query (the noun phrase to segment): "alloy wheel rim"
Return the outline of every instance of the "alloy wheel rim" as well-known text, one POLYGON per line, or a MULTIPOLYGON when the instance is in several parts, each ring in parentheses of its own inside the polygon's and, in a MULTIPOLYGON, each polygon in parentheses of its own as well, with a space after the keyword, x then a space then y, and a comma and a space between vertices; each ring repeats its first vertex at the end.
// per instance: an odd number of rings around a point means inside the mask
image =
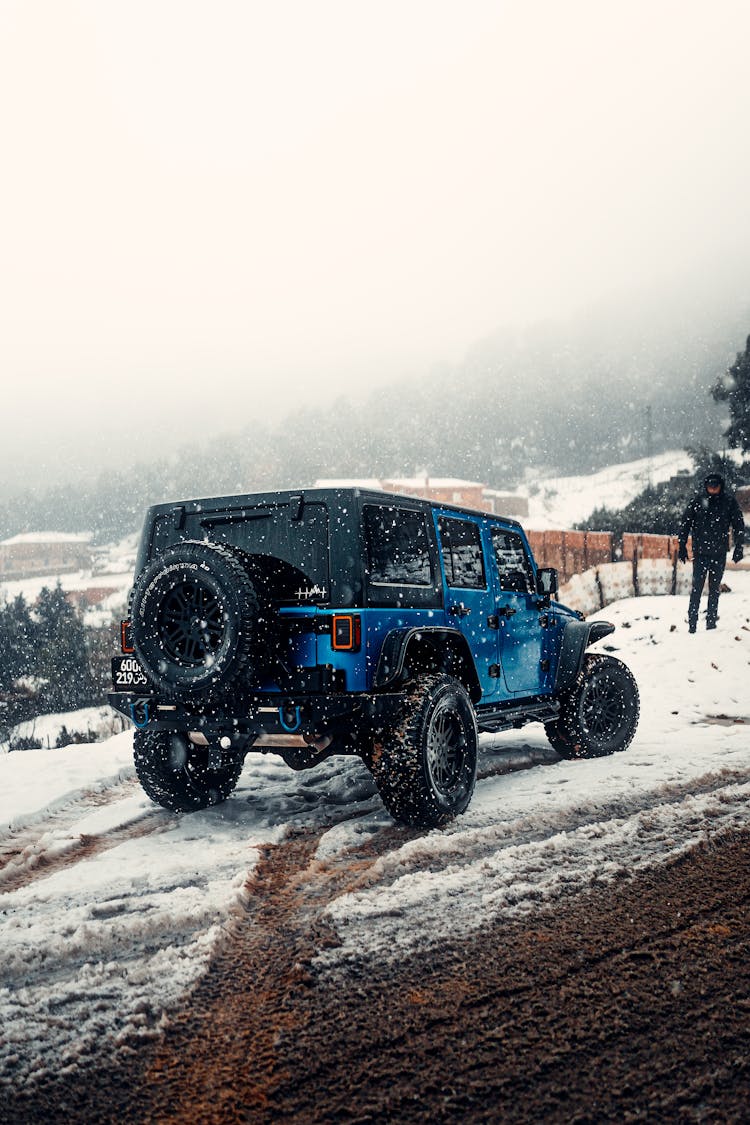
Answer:
POLYGON ((431 779, 437 791, 444 796, 448 796, 458 785, 462 776, 467 742, 463 724, 457 710, 452 707, 445 707, 436 711, 431 720, 427 738, 427 764, 431 779))
POLYGON ((581 716, 585 731, 596 743, 605 743, 616 735, 622 727, 626 711, 623 692, 614 679, 608 675, 599 675, 590 682, 582 699, 581 716))

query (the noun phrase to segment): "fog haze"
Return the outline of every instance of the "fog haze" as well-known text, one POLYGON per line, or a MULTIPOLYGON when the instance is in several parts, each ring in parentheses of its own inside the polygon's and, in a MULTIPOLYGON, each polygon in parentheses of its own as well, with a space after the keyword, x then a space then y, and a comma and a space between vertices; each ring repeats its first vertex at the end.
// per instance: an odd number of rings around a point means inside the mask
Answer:
POLYGON ((275 421, 298 404, 322 404, 341 394, 361 400, 373 386, 451 369, 496 334, 551 319, 565 320, 636 294, 658 322, 659 302, 735 312, 750 305, 750 233, 748 221, 750 91, 745 60, 750 10, 742 3, 516 4, 427 0, 206 3, 165 0, 119 4, 98 0, 0 0, 0 102, 3 119, 3 174, 0 183, 0 375, 3 391, 3 487, 143 457, 259 420, 275 421))

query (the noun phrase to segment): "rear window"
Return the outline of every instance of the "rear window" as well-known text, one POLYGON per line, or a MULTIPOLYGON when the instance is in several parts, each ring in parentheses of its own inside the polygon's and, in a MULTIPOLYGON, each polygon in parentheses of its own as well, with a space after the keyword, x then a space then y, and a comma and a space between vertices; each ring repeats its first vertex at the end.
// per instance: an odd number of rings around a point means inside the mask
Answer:
POLYGON ((329 523, 327 506, 321 503, 307 502, 303 504, 258 505, 245 509, 227 509, 186 514, 184 530, 175 530, 171 516, 162 517, 157 521, 155 548, 160 551, 174 543, 188 539, 204 540, 236 546, 251 556, 269 557, 274 560, 271 566, 275 596, 283 602, 319 604, 329 601, 329 523))
POLYGON ((382 505, 365 505, 363 512, 367 559, 367 575, 370 586, 432 586, 433 579, 425 515, 421 512, 382 505))

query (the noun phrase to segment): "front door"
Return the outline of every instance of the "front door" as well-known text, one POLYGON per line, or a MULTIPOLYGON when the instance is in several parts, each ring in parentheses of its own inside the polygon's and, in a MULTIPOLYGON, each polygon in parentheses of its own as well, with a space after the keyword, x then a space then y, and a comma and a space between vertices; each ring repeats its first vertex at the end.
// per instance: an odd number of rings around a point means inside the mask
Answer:
POLYGON ((543 691, 546 685, 546 674, 542 666, 542 653, 545 637, 545 616, 541 614, 535 589, 533 568, 521 536, 515 532, 498 527, 491 527, 491 536, 498 589, 496 608, 499 633, 500 664, 507 689, 514 694, 535 695, 543 691))
POLYGON ((484 702, 501 692, 497 646, 497 631, 488 626, 488 620, 495 611, 495 595, 486 567, 480 528, 483 521, 451 514, 438 516, 437 522, 441 553, 447 588, 446 609, 450 623, 464 634, 474 659, 484 702))

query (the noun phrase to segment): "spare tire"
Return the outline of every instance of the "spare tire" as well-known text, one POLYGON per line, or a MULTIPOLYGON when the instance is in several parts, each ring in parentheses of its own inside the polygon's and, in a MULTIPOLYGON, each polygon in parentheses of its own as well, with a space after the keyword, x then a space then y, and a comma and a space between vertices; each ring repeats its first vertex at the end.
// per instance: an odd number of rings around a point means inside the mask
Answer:
POLYGON ((144 672, 160 694, 185 701, 204 700, 224 694, 241 679, 251 679, 260 660, 262 644, 269 628, 269 612, 240 556, 233 548, 208 542, 188 541, 165 550, 144 569, 135 582, 130 605, 134 650, 144 672))

